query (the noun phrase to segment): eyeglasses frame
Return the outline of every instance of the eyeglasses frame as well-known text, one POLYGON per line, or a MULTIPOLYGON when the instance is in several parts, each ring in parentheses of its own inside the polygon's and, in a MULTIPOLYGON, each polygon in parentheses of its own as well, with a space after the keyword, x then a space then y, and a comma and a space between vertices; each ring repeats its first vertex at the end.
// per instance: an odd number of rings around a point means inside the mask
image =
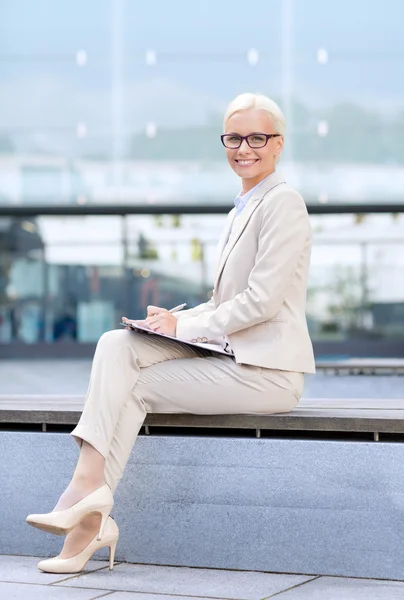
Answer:
POLYGON ((277 137, 281 136, 283 134, 268 134, 257 132, 244 136, 236 134, 224 134, 220 135, 222 143, 225 148, 234 149, 239 149, 242 144, 245 139, 248 146, 253 149, 257 149, 262 148, 266 146, 270 138, 277 137), (255 135, 265 136, 266 140, 263 146, 254 147, 249 144, 248 138, 255 135), (230 147, 225 145, 224 139, 230 136, 236 136, 240 138, 240 143, 238 146, 234 146, 230 147))

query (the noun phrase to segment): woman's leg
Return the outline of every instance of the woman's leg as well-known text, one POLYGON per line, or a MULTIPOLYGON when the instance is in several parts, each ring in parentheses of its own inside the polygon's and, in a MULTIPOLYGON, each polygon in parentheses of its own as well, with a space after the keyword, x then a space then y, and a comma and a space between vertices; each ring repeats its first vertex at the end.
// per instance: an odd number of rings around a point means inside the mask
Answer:
POLYGON ((174 360, 161 361, 142 368, 130 393, 130 399, 123 405, 118 422, 115 427, 105 465, 105 478, 114 493, 122 476, 142 423, 147 413, 174 413, 213 414, 270 414, 288 412, 297 406, 303 389, 304 377, 302 373, 289 372, 237 364, 232 358, 222 355, 213 355, 206 351, 200 356, 185 357, 174 360))
POLYGON ((134 396, 142 401, 148 412, 155 413, 230 414, 254 414, 265 415, 290 412, 297 406, 303 390, 304 380, 303 373, 290 372, 236 363, 232 358, 222 355, 212 355, 190 359, 185 359, 153 365, 142 370, 134 391, 134 396))
MULTIPOLYGON (((86 401, 79 423, 71 433, 80 448, 80 455, 71 481, 53 510, 64 510, 107 482, 114 493, 129 455, 127 449, 132 447, 146 415, 146 408, 141 403, 133 403, 132 389, 135 385, 141 369, 166 360, 206 355, 206 351, 199 351, 156 336, 139 334, 124 330, 113 330, 101 336, 94 357, 86 401)), ((75 555, 87 546, 99 529, 101 515, 93 515, 86 518, 67 535, 60 557, 65 558, 75 555)))
MULTIPOLYGON (((106 479, 114 492, 121 478, 141 426, 147 412, 168 413, 219 414, 270 414, 288 412, 297 405, 303 389, 303 374, 276 370, 264 369, 255 366, 239 365, 229 357, 205 353, 203 356, 162 361, 143 367, 129 393, 129 400, 123 404, 112 438, 109 452, 106 458, 105 471, 106 479)), ((67 557, 75 554, 87 545, 99 528, 99 521, 90 521, 91 516, 88 521, 83 523, 83 529, 75 528, 69 535, 63 550, 67 557)))

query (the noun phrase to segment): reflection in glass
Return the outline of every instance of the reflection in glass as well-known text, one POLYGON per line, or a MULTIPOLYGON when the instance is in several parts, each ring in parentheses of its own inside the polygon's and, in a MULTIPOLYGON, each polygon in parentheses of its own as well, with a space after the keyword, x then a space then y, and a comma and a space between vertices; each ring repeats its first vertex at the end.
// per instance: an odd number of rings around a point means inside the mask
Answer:
MULTIPOLYGON (((240 183, 227 164, 220 138, 224 108, 235 95, 249 90, 265 93, 279 103, 286 115, 285 151, 278 168, 309 204, 346 203, 376 204, 402 203, 404 184, 404 106, 404 79, 399 76, 403 50, 403 3, 393 0, 370 6, 368 1, 329 3, 318 0, 256 0, 253 11, 234 11, 234 0, 171 3, 169 13, 163 0, 143 4, 140 14, 137 3, 72 0, 68 3, 38 2, 0 2, 0 206, 19 206, 154 205, 231 206, 240 183), (349 24, 361 22, 361 30, 349 24)), ((186 302, 191 306, 205 300, 214 279, 217 241, 226 216, 150 217, 0 219, 0 342, 94 342, 103 330, 116 326, 122 316, 142 316, 149 302, 166 306, 186 302)), ((403 338, 403 229, 401 217, 366 216, 361 223, 350 216, 313 218, 314 240, 307 309, 312 339, 403 338)))
MULTIPOLYGON (((43 217, 35 221, 2 220, 0 234, 0 342, 55 343, 68 340, 74 342, 96 342, 103 332, 117 327, 121 317, 143 318, 149 304, 170 308, 185 301, 190 308, 210 298, 217 265, 217 244, 225 219, 225 215, 160 215, 156 216, 102 217, 43 217)), ((307 303, 307 315, 310 332, 314 341, 341 341, 354 338, 404 340, 404 219, 390 215, 341 216, 312 216, 313 245, 307 303)))
POLYGON ((253 11, 235 11, 233 0, 173 3, 168 14, 163 0, 143 5, 140 14, 136 3, 75 1, 60 6, 48 0, 38 5, 17 0, 0 4, 1 39, 0 56, 0 203, 11 206, 18 204, 53 205, 136 203, 227 204, 238 190, 238 182, 227 166, 220 137, 224 107, 237 94, 248 90, 266 93, 281 105, 288 124, 281 170, 293 187, 300 190, 308 203, 328 202, 393 203, 402 201, 404 146, 403 78, 397 77, 402 56, 403 4, 393 0, 369 8, 367 1, 325 3, 319 0, 296 1, 256 0, 253 11), (346 23, 349 14, 349 23, 361 22, 360 31, 346 23))

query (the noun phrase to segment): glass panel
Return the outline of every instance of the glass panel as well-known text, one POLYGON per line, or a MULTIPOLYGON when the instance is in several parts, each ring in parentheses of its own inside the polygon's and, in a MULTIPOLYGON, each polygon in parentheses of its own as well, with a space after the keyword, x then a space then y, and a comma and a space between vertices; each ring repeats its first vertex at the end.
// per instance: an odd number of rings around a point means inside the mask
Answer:
MULTIPOLYGON (((0 205, 15 205, 151 204, 230 205, 241 184, 228 165, 219 138, 225 106, 236 94, 246 91, 264 92, 281 104, 288 124, 284 155, 279 168, 308 203, 402 203, 404 146, 403 78, 398 76, 404 54, 402 27, 404 12, 402 0, 388 0, 377 6, 366 1, 327 3, 317 0, 256 0, 253 7, 237 10, 233 0, 194 2, 179 0, 169 6, 162 0, 151 3, 89 0, 58 4, 49 0, 0 0, 0 205)), ((213 283, 217 241, 226 216, 101 217, 19 219, 0 219, 0 341, 51 342, 67 337, 80 342, 95 341, 101 332, 116 325, 122 315, 143 315, 147 303, 196 305, 207 298, 213 283)), ((308 319, 313 339, 349 339, 353 337, 404 338, 402 255, 404 235, 401 216, 363 216, 312 217, 315 232, 308 296, 308 319)))
POLYGON ((139 274, 145 280, 137 287, 137 293, 130 294, 130 307, 134 315, 144 315, 148 304, 157 304, 168 308, 186 302, 189 308, 207 300, 211 295, 217 257, 217 245, 226 217, 211 215, 160 215, 162 216, 127 217, 128 235, 128 254, 127 265, 136 278, 139 274))
POLYGON ((57 204, 173 202, 230 202, 238 185, 225 160, 225 154, 220 142, 223 111, 230 98, 261 81, 261 91, 280 96, 282 83, 279 53, 281 41, 279 3, 274 0, 257 0, 254 11, 236 11, 232 1, 195 3, 180 1, 170 6, 168 27, 166 3, 160 0, 148 5, 118 0, 101 4, 94 0, 83 4, 76 1, 58 8, 48 0, 33 4, 17 0, 13 6, 0 1, 0 23, 6 34, 0 37, 0 75, 2 83, 0 98, 0 202, 7 204, 57 204), (256 21, 257 10, 262 18, 256 21))
POLYGON ((159 217, 43 217, 30 221, 1 219, 0 240, 1 251, 0 276, 0 344, 18 341, 29 343, 45 341, 50 343, 67 339, 79 342, 95 342, 104 331, 118 327, 122 316, 143 319, 148 303, 169 307, 186 302, 189 308, 210 298, 219 234, 226 216, 209 216, 163 215, 159 217))
POLYGON ((291 56, 289 66, 291 81, 288 122, 293 135, 288 139, 290 159, 297 171, 288 178, 302 191, 308 203, 326 202, 387 203, 402 202, 404 177, 401 165, 404 159, 403 130, 404 125, 403 98, 403 78, 398 76, 404 57, 404 45, 401 25, 404 14, 404 7, 400 0, 387 0, 382 3, 370 3, 365 0, 333 2, 310 0, 302 2, 290 0, 289 34, 291 56))
POLYGON ((313 340, 339 340, 359 337, 373 339, 404 339, 404 279, 402 275, 404 264, 404 225, 402 215, 345 215, 329 217, 317 216, 312 218, 314 238, 308 295, 307 314, 313 340))
POLYGON ((117 310, 121 314, 123 307, 123 249, 121 235, 122 225, 120 217, 100 218, 62 218, 42 217, 35 220, 5 219, 1 220, 0 246, 4 249, 1 253, 0 320, 0 339, 2 343, 21 341, 29 343, 58 341, 66 338, 82 342, 96 341, 103 332, 115 327, 117 310))
POLYGON ((239 183, 227 164, 219 139, 224 108, 236 94, 246 91, 261 91, 279 102, 287 117, 288 129, 281 168, 290 183, 299 189, 308 203, 329 202, 393 203, 402 201, 404 148, 403 143, 403 79, 398 76, 404 53, 401 25, 404 13, 401 0, 390 0, 370 8, 367 1, 328 3, 317 0, 255 0, 253 10, 236 10, 232 0, 196 2, 181 0, 171 4, 168 12, 165 0, 149 3, 87 0, 65 3, 0 0, 0 204, 170 203, 229 203, 239 183))
MULTIPOLYGON (((56 217, 42 217, 36 221, 0 220, 0 342, 21 341, 27 343, 45 341, 50 343, 65 339, 94 343, 104 331, 118 327, 121 317, 144 318, 148 303, 169 308, 186 301, 188 309, 210 298, 217 266, 218 242, 225 220, 225 215, 163 215, 152 216, 64 218, 56 217)), ((341 341, 353 338, 404 340, 404 228, 402 215, 312 216, 314 237, 308 290, 307 319, 313 341, 330 340, 341 341)))
POLYGON ((19 220, 11 219, 0 219, 0 343, 6 343, 17 339, 27 343, 31 343, 45 339, 45 301, 47 290, 47 274, 43 243, 36 222, 32 220, 19 220))

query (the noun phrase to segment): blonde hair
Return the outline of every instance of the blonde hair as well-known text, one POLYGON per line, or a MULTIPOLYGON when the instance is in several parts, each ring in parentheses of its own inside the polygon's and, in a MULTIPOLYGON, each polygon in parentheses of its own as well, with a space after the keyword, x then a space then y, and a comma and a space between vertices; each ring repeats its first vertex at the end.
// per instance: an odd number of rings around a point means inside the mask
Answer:
POLYGON ((284 135, 286 128, 286 119, 281 109, 275 102, 265 95, 249 93, 244 93, 237 96, 227 107, 224 118, 224 129, 229 118, 236 112, 254 108, 264 110, 269 114, 273 121, 276 132, 284 135))

